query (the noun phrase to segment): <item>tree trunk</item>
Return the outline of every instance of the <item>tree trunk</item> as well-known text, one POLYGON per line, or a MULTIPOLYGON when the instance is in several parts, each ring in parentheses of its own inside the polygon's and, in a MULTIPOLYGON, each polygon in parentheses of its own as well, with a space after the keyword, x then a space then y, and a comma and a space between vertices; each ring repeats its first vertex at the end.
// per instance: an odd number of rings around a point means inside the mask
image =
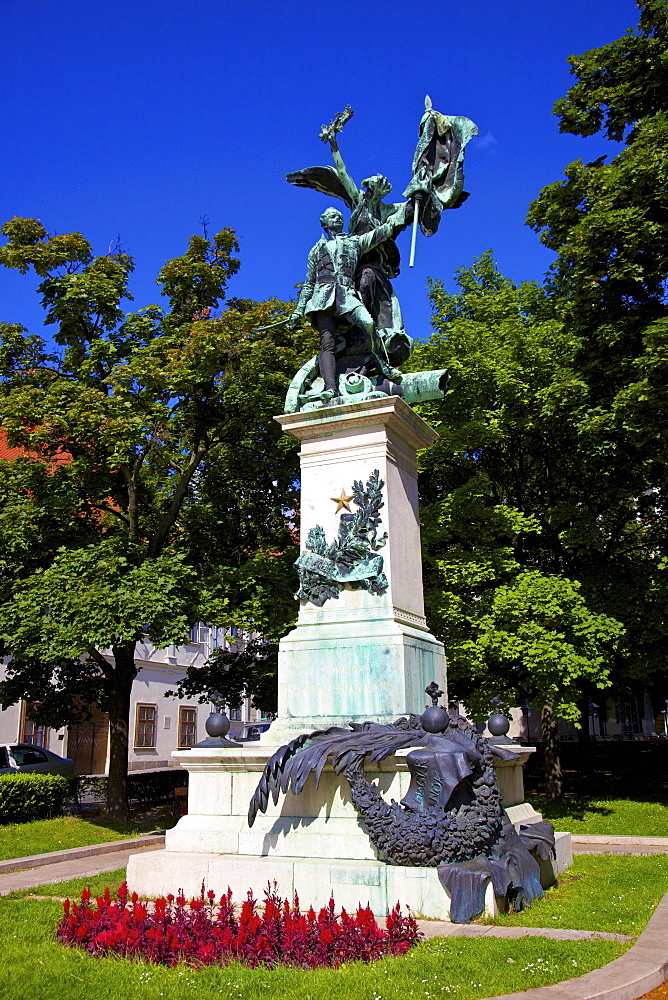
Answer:
POLYGON ((591 744, 590 723, 590 709, 591 691, 587 687, 581 696, 579 705, 581 716, 581 728, 578 734, 578 742, 582 745, 583 749, 589 750, 591 744))
POLYGON ((544 765, 546 789, 546 797, 550 799, 562 798, 563 793, 562 772, 559 752, 558 735, 558 726, 553 717, 553 705, 549 703, 542 707, 541 721, 544 755, 544 765))
POLYGON ((132 685, 137 672, 134 661, 135 644, 131 643, 118 647, 113 647, 113 652, 115 665, 113 671, 113 689, 110 693, 108 705, 110 736, 109 772, 107 787, 107 813, 109 818, 121 822, 127 820, 129 814, 127 796, 128 749, 130 704, 132 685))

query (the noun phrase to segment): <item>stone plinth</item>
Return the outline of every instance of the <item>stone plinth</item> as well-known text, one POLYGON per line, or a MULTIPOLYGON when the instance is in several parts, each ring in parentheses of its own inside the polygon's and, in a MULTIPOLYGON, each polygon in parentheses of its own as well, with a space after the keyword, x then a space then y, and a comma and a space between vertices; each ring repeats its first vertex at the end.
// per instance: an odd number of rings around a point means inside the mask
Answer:
MULTIPOLYGON (((261 901, 264 888, 276 881, 278 894, 291 900, 297 892, 302 909, 311 905, 316 909, 326 906, 333 893, 337 910, 343 907, 354 912, 359 905, 369 905, 376 916, 383 917, 399 901, 405 914, 407 906, 416 918, 448 920, 450 905, 449 895, 440 883, 435 868, 390 866, 378 861, 260 857, 244 855, 227 856, 193 853, 168 855, 166 851, 129 859, 128 882, 131 891, 139 882, 137 875, 142 857, 152 859, 151 865, 143 865, 140 881, 142 893, 151 896, 165 895, 166 885, 184 888, 186 896, 198 896, 202 883, 219 893, 231 888, 234 900, 243 902, 250 886, 261 901)), ((499 905, 490 882, 485 895, 485 916, 495 916, 499 911, 499 905)))
MULTIPOLYGON (((280 893, 289 894, 296 890, 305 904, 325 905, 333 890, 338 907, 369 903, 376 913, 383 914, 398 901, 426 917, 448 920, 449 900, 433 868, 410 868, 388 865, 379 860, 363 825, 351 802, 346 781, 327 767, 316 790, 313 774, 300 795, 287 794, 258 815, 252 828, 247 827, 248 806, 265 764, 276 748, 255 744, 239 749, 196 748, 175 754, 190 773, 188 813, 167 833, 165 850, 131 858, 127 869, 130 889, 158 896, 182 887, 187 894, 198 894, 202 882, 219 894, 230 885, 239 900, 251 886, 258 896, 269 881, 278 880, 280 893)), ((523 799, 522 766, 534 748, 523 747, 517 761, 497 762, 497 775, 504 805, 515 825, 541 819, 523 799)), ((410 777, 405 759, 409 750, 403 750, 382 762, 366 765, 366 774, 377 783, 387 801, 400 799, 407 793, 410 777)), ((494 915, 497 905, 490 890, 487 900, 487 913, 494 915)))
POLYGON ((311 528, 321 525, 329 542, 336 539, 340 517, 331 498, 350 493, 354 480, 365 483, 376 469, 385 483, 380 533, 388 532, 387 544, 380 550, 388 583, 387 593, 379 596, 347 587, 337 599, 329 599, 321 609, 310 603, 301 606, 297 626, 281 641, 279 656, 279 715, 271 740, 283 742, 304 731, 350 721, 390 722, 402 715, 423 712, 425 704, 424 688, 433 680, 446 690, 445 659, 442 644, 429 632, 424 614, 417 484, 416 451, 434 443, 438 435, 399 396, 365 401, 276 417, 285 431, 301 440, 301 549, 311 528))
MULTIPOLYGON (((523 769, 529 758, 535 751, 536 747, 522 746, 517 744, 517 756, 515 760, 501 760, 498 756, 494 759, 497 783, 502 797, 502 802, 511 820, 518 829, 520 825, 533 823, 541 821, 542 817, 525 799, 523 775, 523 769)), ((508 745, 500 744, 505 747, 508 745)))
MULTIPOLYGON (((258 813, 252 828, 247 823, 248 808, 261 774, 276 747, 254 743, 239 749, 195 748, 173 754, 189 772, 188 812, 166 836, 166 851, 191 851, 207 853, 369 860, 377 857, 363 824, 352 804, 346 780, 336 775, 330 766, 325 767, 317 789, 313 773, 298 796, 289 792, 280 797, 276 805, 271 800, 265 813, 258 813)), ((516 761, 496 761, 497 779, 504 807, 515 824, 538 821, 541 817, 524 800, 522 766, 534 749, 525 747, 516 761)), ((411 748, 402 750, 378 763, 366 763, 365 772, 378 786, 385 799, 400 801, 408 791, 411 776, 405 760, 411 748)))

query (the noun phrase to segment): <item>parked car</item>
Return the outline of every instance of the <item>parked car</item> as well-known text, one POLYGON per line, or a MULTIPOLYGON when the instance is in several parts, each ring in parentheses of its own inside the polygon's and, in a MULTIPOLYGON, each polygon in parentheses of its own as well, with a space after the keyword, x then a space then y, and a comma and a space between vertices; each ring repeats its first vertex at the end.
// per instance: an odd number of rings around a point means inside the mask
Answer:
POLYGON ((75 775, 75 768, 73 760, 61 757, 49 750, 29 744, 0 744, 0 774, 15 773, 37 773, 70 776, 75 775))
POLYGON ((272 720, 260 722, 256 724, 246 725, 239 736, 233 737, 240 742, 254 741, 259 740, 262 733, 269 729, 272 720))

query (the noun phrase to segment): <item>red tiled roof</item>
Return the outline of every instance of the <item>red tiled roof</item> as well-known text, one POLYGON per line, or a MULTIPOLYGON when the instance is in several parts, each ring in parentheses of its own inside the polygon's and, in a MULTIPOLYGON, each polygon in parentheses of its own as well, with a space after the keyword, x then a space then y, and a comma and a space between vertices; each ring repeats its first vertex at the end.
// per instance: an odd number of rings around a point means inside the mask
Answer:
POLYGON ((19 448, 11 448, 7 443, 5 432, 0 428, 0 459, 7 460, 15 459, 24 453, 23 449, 19 448))
MULTIPOLYGON (((21 456, 25 456, 37 458, 36 453, 28 451, 21 447, 13 447, 9 446, 5 432, 0 426, 0 460, 14 460, 21 456)), ((71 456, 66 452, 62 452, 49 459, 50 464, 54 465, 71 461, 71 456)))

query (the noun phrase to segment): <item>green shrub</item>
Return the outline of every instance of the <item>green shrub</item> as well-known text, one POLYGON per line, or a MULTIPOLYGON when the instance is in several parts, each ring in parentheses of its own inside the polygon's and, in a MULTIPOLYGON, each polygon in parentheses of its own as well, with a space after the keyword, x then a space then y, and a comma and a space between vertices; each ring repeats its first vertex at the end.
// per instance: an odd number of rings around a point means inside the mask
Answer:
POLYGON ((62 812, 63 806, 73 795, 73 785, 72 780, 64 776, 30 773, 0 775, 0 823, 5 823, 34 818, 49 818, 62 812))

